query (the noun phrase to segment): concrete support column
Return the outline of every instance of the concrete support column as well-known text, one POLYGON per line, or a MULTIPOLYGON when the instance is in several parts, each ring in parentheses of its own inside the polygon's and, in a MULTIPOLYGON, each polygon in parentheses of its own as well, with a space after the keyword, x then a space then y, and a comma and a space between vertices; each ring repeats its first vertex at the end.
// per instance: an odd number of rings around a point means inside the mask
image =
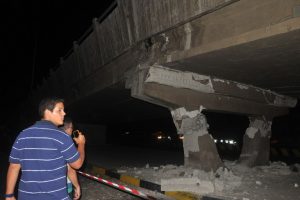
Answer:
POLYGON ((221 165, 222 167, 222 162, 218 154, 216 146, 212 137, 208 132, 208 124, 205 115, 201 113, 201 110, 187 111, 183 107, 171 111, 172 117, 178 132, 178 134, 183 134, 184 136, 183 142, 184 152, 184 158, 185 166, 191 167, 202 170, 206 171, 217 170, 221 165))
POLYGON ((270 142, 271 132, 271 128, 272 122, 267 120, 265 117, 251 117, 249 118, 250 122, 249 126, 246 130, 246 132, 243 139, 243 145, 241 154, 239 160, 240 163, 250 167, 261 165, 265 165, 269 163, 270 142))

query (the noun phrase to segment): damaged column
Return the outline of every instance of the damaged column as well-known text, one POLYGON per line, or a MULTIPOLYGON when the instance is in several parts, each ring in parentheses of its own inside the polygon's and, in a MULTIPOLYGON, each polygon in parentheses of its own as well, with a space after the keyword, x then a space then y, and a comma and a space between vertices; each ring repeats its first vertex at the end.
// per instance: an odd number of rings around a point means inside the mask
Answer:
POLYGON ((178 134, 183 134, 184 136, 183 142, 184 154, 184 161, 186 166, 207 171, 216 170, 223 165, 217 151, 216 146, 212 137, 208 132, 208 128, 209 126, 203 113, 201 113, 201 110, 187 111, 182 107, 171 111, 172 117, 178 132, 178 134))
MULTIPOLYGON (((192 167, 205 170, 216 170, 222 163, 219 157, 214 141, 208 133, 208 125, 199 107, 203 107, 208 111, 232 113, 236 113, 251 116, 264 116, 268 119, 287 114, 290 107, 294 107, 298 103, 296 99, 286 96, 278 94, 272 91, 232 81, 189 72, 185 72, 169 68, 156 64, 152 66, 143 66, 130 73, 126 81, 127 88, 131 88, 131 95, 136 98, 165 107, 172 110, 173 119, 176 125, 179 134, 184 134, 184 148, 185 164, 192 167)), ((259 165, 268 163, 269 157, 269 142, 271 122, 262 117, 251 118, 251 122, 244 140, 244 145, 240 161, 249 166, 259 165)))
POLYGON ((271 129, 272 122, 267 120, 265 117, 251 117, 249 118, 250 122, 249 126, 246 130, 246 132, 243 139, 243 146, 241 154, 239 160, 239 162, 249 167, 268 164, 269 160, 270 145, 271 129))

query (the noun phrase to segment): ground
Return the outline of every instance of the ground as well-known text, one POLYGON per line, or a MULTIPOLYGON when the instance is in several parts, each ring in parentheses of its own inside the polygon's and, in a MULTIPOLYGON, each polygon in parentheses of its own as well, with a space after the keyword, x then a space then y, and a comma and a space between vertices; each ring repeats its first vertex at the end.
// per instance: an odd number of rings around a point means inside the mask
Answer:
POLYGON ((194 191, 197 187, 187 187, 186 191, 191 191, 201 195, 204 194, 222 199, 253 200, 275 200, 300 199, 300 164, 287 165, 283 162, 270 162, 270 165, 251 168, 244 167, 238 164, 234 161, 223 161, 226 167, 218 170, 217 173, 207 173, 197 170, 184 167, 182 158, 183 152, 131 147, 121 146, 107 146, 89 151, 89 158, 99 166, 111 169, 115 169, 118 173, 130 175, 137 178, 160 184, 165 183, 167 189, 168 179, 176 178, 168 182, 175 183, 189 181, 193 184, 201 183, 202 187, 198 187, 199 191, 194 191), (191 178, 188 180, 182 180, 185 178, 191 178))
POLYGON ((81 176, 79 176, 79 180, 82 188, 82 196, 81 200, 109 200, 107 199, 116 200, 124 199, 129 200, 137 200, 141 198, 139 198, 123 192, 102 184, 100 184, 96 182, 81 176))
MULTIPOLYGON (((91 149, 87 149, 87 160, 103 167, 116 170, 117 172, 129 175, 160 184, 165 183, 164 187, 175 187, 176 185, 168 185, 170 179, 179 180, 178 183, 186 183, 188 177, 192 185, 195 180, 193 187, 186 187, 185 190, 194 190, 197 186, 199 191, 191 191, 200 194, 204 194, 222 199, 234 200, 295 200, 300 199, 300 164, 287 165, 282 162, 273 162, 268 166, 263 166, 252 168, 246 168, 232 161, 224 161, 226 167, 218 170, 217 173, 207 173, 197 170, 184 167, 182 161, 183 152, 121 146, 115 146, 107 145, 91 149), (199 190, 205 188, 206 190, 199 190)), ((81 200, 114 199, 140 199, 86 178, 80 176, 80 180, 82 187, 82 196, 81 200)), ((4 183, 7 167, 7 154, 1 154, 1 194, 3 194, 4 188, 4 183)), ((146 193, 148 191, 141 190, 146 193)))
POLYGON ((225 161, 226 168, 221 168, 215 173, 210 172, 208 173, 202 171, 189 168, 182 166, 169 165, 163 166, 147 166, 140 168, 133 168, 121 167, 118 171, 126 174, 130 174, 135 177, 140 177, 141 179, 148 180, 160 184, 167 190, 177 190, 181 188, 183 191, 192 192, 201 195, 216 197, 223 199, 252 200, 275 200, 300 199, 300 190, 299 186, 300 182, 300 165, 298 164, 288 166, 284 163, 280 162, 274 162, 267 166, 263 166, 251 168, 244 167, 233 162, 225 161))

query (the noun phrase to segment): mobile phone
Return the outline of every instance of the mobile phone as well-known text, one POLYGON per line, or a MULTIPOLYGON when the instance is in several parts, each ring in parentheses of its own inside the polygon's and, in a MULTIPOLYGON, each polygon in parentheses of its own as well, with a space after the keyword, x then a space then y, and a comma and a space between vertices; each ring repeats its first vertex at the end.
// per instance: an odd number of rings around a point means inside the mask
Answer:
POLYGON ((72 136, 73 138, 77 138, 79 135, 79 130, 76 130, 72 132, 72 136))

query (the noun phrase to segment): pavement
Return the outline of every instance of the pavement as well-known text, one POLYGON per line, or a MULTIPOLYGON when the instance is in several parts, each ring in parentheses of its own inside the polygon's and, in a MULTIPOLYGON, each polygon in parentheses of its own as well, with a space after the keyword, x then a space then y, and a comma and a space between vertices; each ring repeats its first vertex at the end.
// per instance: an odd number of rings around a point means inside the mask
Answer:
POLYGON ((202 196, 197 195, 192 193, 177 191, 161 191, 161 185, 152 182, 148 180, 145 180, 130 176, 131 175, 121 174, 117 173, 117 169, 124 166, 129 167, 144 167, 147 165, 153 166, 157 166, 169 164, 178 165, 183 165, 183 152, 179 150, 166 150, 123 146, 106 145, 98 147, 87 148, 86 169, 91 173, 96 176, 107 176, 119 180, 124 183, 139 187, 156 193, 160 193, 172 199, 181 200, 224 200, 218 197, 202 196))
MULTIPOLYGON (((183 165, 183 151, 178 149, 167 150, 132 146, 110 145, 102 145, 104 146, 90 147, 86 147, 86 162, 83 168, 84 171, 89 172, 94 175, 108 177, 118 180, 120 184, 128 185, 133 188, 143 191, 152 195, 153 196, 160 196, 156 199, 198 200, 198 199, 205 200, 224 200, 224 197, 202 196, 201 197, 191 193, 176 191, 169 192, 161 191, 161 186, 148 180, 141 179, 124 174, 117 173, 117 169, 124 167, 145 167, 146 165, 153 166, 157 166, 170 164, 175 165, 183 165), (162 198, 164 196, 167 198, 162 198)), ((1 188, 1 195, 3 195, 4 191, 7 168, 8 152, 0 153, 1 168, 0 172, 1 188)), ((108 196, 116 193, 108 191, 107 197, 103 196, 103 192, 98 188, 96 189, 98 184, 94 184, 87 182, 87 186, 84 192, 86 194, 90 191, 91 194, 85 199, 95 199, 91 198, 100 195, 95 192, 99 190, 103 197, 103 199, 113 199, 108 196), (95 189, 91 191, 90 187, 95 187, 95 189)), ((129 199, 128 197, 124 197, 119 193, 120 199, 129 199)))
POLYGON ((111 170, 100 167, 95 164, 89 164, 89 171, 93 174, 100 177, 105 176, 106 176, 119 180, 124 183, 139 187, 144 189, 152 191, 156 193, 160 193, 172 199, 181 200, 223 200, 223 198, 218 197, 204 196, 200 196, 192 193, 177 191, 161 191, 161 185, 145 180, 141 179, 131 176, 117 173, 115 170, 111 170))

